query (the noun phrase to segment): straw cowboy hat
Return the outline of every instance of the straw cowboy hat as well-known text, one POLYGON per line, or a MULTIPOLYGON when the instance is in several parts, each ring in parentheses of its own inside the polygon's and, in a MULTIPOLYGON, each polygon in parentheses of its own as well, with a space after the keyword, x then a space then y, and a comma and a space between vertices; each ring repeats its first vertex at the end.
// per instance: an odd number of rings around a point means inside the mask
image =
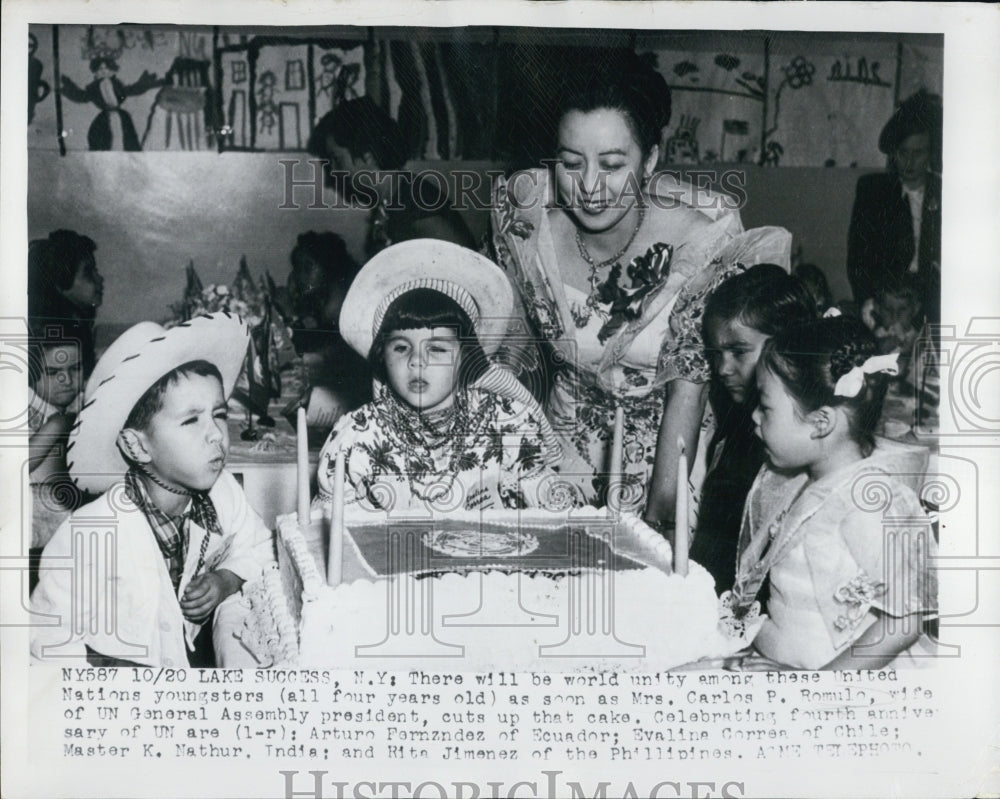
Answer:
MULTIPOLYGON (((513 290, 507 277, 496 264, 476 252, 455 244, 433 239, 414 239, 388 247, 370 260, 354 280, 343 303, 339 322, 341 335, 354 350, 367 357, 387 311, 394 300, 411 290, 425 288, 437 290, 456 301, 469 316, 485 354, 491 357, 499 347, 507 331, 514 305, 513 290)), ((508 369, 498 364, 492 364, 476 381, 473 387, 514 399, 537 413, 542 436, 542 457, 551 466, 555 466, 562 460, 562 448, 549 422, 535 399, 508 369)))
POLYGON ((138 400, 162 376, 190 361, 203 360, 214 364, 221 373, 225 397, 229 396, 242 369, 249 342, 249 328, 240 317, 225 312, 197 317, 169 329, 153 322, 138 323, 122 334, 106 351, 97 364, 86 386, 83 407, 70 433, 67 456, 70 475, 79 487, 90 492, 104 492, 127 471, 128 466, 116 445, 117 436, 138 400))
POLYGON ((414 239, 390 246, 373 257, 363 268, 351 285, 342 307, 339 323, 340 333, 350 346, 366 358, 386 312, 393 301, 408 291, 421 288, 435 289, 456 301, 470 317, 484 351, 488 356, 496 352, 507 329, 513 307, 513 293, 508 279, 498 266, 477 252, 452 243, 433 239, 414 239))

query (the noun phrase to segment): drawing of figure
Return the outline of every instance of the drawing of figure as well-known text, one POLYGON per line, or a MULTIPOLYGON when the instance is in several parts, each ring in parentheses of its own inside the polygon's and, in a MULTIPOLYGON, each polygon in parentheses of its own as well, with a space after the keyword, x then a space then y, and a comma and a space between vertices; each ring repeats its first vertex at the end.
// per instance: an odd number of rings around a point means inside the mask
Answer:
POLYGON ((111 150, 140 151, 141 147, 131 115, 120 107, 127 97, 140 95, 162 84, 155 74, 145 71, 134 84, 124 85, 115 75, 119 68, 114 58, 107 56, 97 56, 90 61, 90 69, 95 79, 83 89, 63 75, 61 89, 65 98, 78 103, 93 103, 100 111, 91 124, 88 133, 88 146, 91 151, 106 151, 111 150))
POLYGON ((49 84, 41 78, 44 65, 35 55, 38 45, 38 40, 34 34, 29 33, 29 44, 28 51, 29 55, 28 68, 28 122, 32 123, 36 104, 41 102, 49 95, 51 88, 49 84))
POLYGON ((680 124, 674 133, 666 140, 666 156, 665 163, 670 165, 689 164, 700 164, 699 144, 697 138, 697 129, 700 121, 697 117, 682 116, 680 124))

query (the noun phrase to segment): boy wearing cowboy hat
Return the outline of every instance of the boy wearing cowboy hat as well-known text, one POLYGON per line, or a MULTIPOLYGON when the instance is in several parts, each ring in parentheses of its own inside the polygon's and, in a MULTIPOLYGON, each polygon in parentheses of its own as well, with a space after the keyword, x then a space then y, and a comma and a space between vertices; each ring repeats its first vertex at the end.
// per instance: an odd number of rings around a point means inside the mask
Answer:
POLYGON ((43 553, 40 583, 31 596, 32 610, 58 620, 54 625, 34 627, 31 644, 33 658, 53 663, 86 658, 92 664, 119 660, 169 667, 210 664, 190 660, 196 635, 213 614, 216 652, 236 649, 218 645, 241 626, 243 612, 236 596, 245 581, 255 580, 272 557, 270 532, 250 506, 234 477, 224 469, 229 447, 226 400, 241 370, 248 343, 248 328, 238 317, 220 314, 197 318, 168 330, 148 321, 125 332, 105 353, 88 382, 83 408, 70 434, 67 458, 70 474, 79 489, 103 495, 78 510, 58 529, 43 553))

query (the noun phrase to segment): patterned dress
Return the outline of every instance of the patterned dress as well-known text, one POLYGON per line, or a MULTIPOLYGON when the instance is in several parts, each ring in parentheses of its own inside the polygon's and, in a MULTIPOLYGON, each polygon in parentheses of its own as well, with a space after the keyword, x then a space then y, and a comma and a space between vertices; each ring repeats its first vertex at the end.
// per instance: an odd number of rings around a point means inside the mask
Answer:
POLYGON ((872 455, 810 484, 805 474, 781 475, 764 466, 747 496, 739 545, 739 565, 733 594, 736 607, 750 607, 765 576, 770 575, 770 597, 767 603, 768 616, 754 642, 755 649, 771 660, 798 668, 817 669, 825 666, 857 640, 877 620, 876 611, 918 626, 937 609, 937 584, 929 562, 937 550, 932 525, 916 496, 928 458, 926 450, 881 439, 872 455))
POLYGON ((512 332, 505 357, 531 366, 543 357, 551 374, 545 410, 564 447, 562 474, 575 482, 585 502, 602 503, 616 406, 624 407, 624 507, 635 509, 644 505, 648 480, 653 466, 667 383, 678 378, 702 384, 710 375, 701 336, 702 315, 707 297, 724 278, 759 262, 774 262, 788 269, 791 236, 781 228, 764 228, 744 232, 737 212, 717 201, 707 209, 703 193, 697 205, 690 188, 678 183, 669 198, 703 212, 712 224, 700 227, 685 241, 660 241, 622 270, 613 266, 611 277, 592 300, 565 280, 557 262, 547 212, 552 191, 548 171, 523 172, 532 179, 501 180, 495 188, 491 238, 492 254, 509 276, 522 302, 524 317, 512 332))
POLYGON ((375 400, 339 420, 322 450, 318 467, 319 503, 328 507, 332 499, 336 455, 342 449, 345 453, 345 504, 357 503, 366 510, 406 511, 427 508, 439 512, 460 509, 513 509, 543 505, 539 493, 551 489, 554 475, 546 463, 538 410, 509 397, 476 388, 459 391, 451 410, 422 416, 397 398, 389 388, 378 383, 375 400))

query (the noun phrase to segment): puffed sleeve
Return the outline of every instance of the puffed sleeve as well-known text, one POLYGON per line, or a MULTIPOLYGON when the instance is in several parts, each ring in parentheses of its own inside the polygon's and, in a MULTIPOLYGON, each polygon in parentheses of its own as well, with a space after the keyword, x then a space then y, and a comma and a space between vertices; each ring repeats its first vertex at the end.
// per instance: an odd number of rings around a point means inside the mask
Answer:
POLYGON ((546 182, 539 169, 516 173, 509 181, 500 177, 493 188, 493 204, 482 253, 499 265, 508 277, 517 300, 512 309, 506 337, 492 359, 531 385, 538 378, 547 385, 548 359, 543 356, 544 341, 559 337, 560 325, 557 309, 545 291, 539 291, 536 283, 542 275, 530 265, 539 257, 539 230, 544 223, 543 209, 547 206, 543 200, 546 182))
POLYGON ((664 341, 658 361, 658 373, 664 381, 678 378, 698 383, 708 382, 711 375, 702 335, 702 325, 705 306, 712 293, 725 280, 754 265, 762 263, 775 263, 787 271, 790 267, 791 236, 785 229, 777 227, 762 227, 733 235, 733 223, 726 217, 701 231, 697 237, 685 245, 683 257, 687 264, 679 263, 672 268, 691 268, 696 261, 700 266, 682 288, 670 316, 670 335, 664 341))
POLYGON ((897 618, 911 616, 928 617, 936 611, 937 585, 929 560, 936 551, 930 522, 912 491, 903 484, 884 475, 873 478, 892 495, 886 509, 866 507, 852 500, 840 504, 840 517, 832 536, 807 537, 805 543, 807 560, 816 590, 816 600, 835 648, 841 648, 860 635, 871 620, 870 611, 875 610, 897 618))
POLYGON ((493 426, 495 433, 501 440, 500 494, 505 508, 539 507, 546 504, 543 500, 545 492, 550 489, 555 473, 546 463, 540 411, 537 407, 494 395, 493 400, 496 404, 496 416, 493 426))

